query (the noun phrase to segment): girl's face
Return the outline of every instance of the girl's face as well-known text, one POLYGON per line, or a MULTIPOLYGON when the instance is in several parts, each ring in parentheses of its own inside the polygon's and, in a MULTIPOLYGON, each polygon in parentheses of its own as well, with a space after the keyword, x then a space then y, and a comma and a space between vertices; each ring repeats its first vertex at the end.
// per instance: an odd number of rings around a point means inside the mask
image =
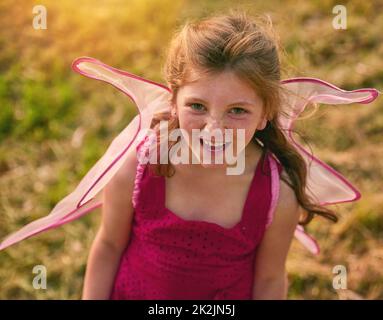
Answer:
POLYGON ((179 122, 180 129, 184 130, 188 133, 189 139, 189 147, 198 159, 203 159, 203 149, 207 150, 211 156, 211 164, 204 164, 201 160, 201 165, 205 167, 214 165, 214 159, 219 151, 223 153, 223 163, 225 164, 225 152, 219 148, 220 144, 214 137, 209 141, 216 145, 215 150, 205 143, 204 139, 192 144, 192 129, 197 129, 211 134, 219 132, 222 142, 225 142, 225 129, 233 129, 233 139, 232 139, 234 157, 244 150, 251 140, 256 130, 262 130, 266 125, 266 120, 263 114, 263 104, 261 99, 252 87, 236 75, 231 71, 224 71, 220 73, 201 77, 196 80, 189 82, 179 89, 176 99, 176 106, 174 106, 179 122), (244 142, 238 144, 237 138, 238 134, 237 129, 243 129, 244 133, 244 142), (237 150, 242 146, 242 150, 237 150))

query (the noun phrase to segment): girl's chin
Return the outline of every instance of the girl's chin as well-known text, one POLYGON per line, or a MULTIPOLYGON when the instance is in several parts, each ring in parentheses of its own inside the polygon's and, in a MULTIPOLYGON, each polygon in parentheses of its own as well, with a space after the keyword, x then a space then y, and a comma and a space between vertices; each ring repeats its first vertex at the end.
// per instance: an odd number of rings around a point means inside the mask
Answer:
MULTIPOLYGON (((207 168, 214 168, 225 167, 229 165, 226 161, 225 152, 225 150, 218 151, 214 152, 203 150, 203 148, 196 148, 197 150, 190 148, 191 152, 192 152, 195 159, 198 159, 198 162, 202 167, 207 168), (209 152, 210 154, 210 160, 209 157, 209 152)), ((236 159, 236 155, 234 155, 233 158, 236 159)))

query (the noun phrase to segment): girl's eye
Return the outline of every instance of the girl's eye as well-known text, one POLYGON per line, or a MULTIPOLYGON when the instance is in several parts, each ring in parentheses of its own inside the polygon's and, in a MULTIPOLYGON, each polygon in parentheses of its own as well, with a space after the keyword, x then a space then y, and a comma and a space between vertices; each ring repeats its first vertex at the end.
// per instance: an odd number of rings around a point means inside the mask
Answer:
POLYGON ((191 103, 187 105, 190 106, 192 110, 197 111, 203 111, 204 106, 202 104, 198 103, 191 103))
MULTIPOLYGON (((198 103, 189 103, 191 104, 187 104, 192 110, 197 111, 199 112, 204 111, 205 107, 202 104, 198 103)), ((244 109, 240 107, 235 107, 230 110, 230 113, 236 115, 240 115, 248 112, 244 109)))
POLYGON ((233 114, 238 115, 248 112, 244 109, 239 107, 234 107, 236 108, 233 108, 230 110, 235 112, 232 112, 233 114))

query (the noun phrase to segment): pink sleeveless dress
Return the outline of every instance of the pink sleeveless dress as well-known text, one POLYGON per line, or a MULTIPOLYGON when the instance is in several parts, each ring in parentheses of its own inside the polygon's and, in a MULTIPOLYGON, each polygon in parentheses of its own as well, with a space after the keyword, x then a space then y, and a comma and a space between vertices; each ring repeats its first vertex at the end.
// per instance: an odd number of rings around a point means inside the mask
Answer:
POLYGON ((220 300, 232 299, 239 300, 248 300, 252 298, 255 253, 266 229, 271 223, 279 191, 279 175, 283 166, 268 152, 264 151, 254 173, 245 203, 240 222, 231 228, 225 228, 215 223, 199 220, 185 220, 165 207, 165 177, 152 174, 146 165, 138 164, 133 198, 134 214, 130 241, 121 257, 119 268, 116 274, 110 299, 149 300, 182 300, 187 299, 220 300))

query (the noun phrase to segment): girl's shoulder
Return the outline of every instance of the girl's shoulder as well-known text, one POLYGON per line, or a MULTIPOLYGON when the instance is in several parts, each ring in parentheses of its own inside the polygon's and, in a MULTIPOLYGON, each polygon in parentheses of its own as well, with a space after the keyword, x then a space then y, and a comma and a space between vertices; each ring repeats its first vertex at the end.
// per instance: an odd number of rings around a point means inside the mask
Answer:
POLYGON ((280 180, 280 184, 279 197, 278 202, 288 204, 293 207, 296 207, 297 202, 298 204, 294 189, 285 181, 281 179, 280 180))
POLYGON ((129 190, 133 190, 135 182, 136 176, 137 164, 138 164, 136 152, 134 149, 126 151, 128 152, 125 160, 122 165, 117 171, 113 177, 107 184, 113 186, 113 190, 121 190, 121 191, 125 190, 125 192, 129 190))
POLYGON ((297 213, 300 209, 299 203, 290 177, 287 172, 283 165, 278 161, 279 173, 279 187, 278 198, 276 203, 276 207, 274 216, 279 217, 281 214, 291 221, 295 221, 297 213))

